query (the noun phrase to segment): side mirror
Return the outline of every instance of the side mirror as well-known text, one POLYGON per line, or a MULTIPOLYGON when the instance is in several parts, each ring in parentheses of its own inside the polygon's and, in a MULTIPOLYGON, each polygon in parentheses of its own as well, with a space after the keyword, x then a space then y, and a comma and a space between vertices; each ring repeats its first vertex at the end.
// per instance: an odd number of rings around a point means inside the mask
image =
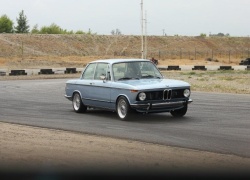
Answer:
POLYGON ((107 76, 102 75, 101 74, 100 79, 103 80, 105 83, 106 77, 107 76))

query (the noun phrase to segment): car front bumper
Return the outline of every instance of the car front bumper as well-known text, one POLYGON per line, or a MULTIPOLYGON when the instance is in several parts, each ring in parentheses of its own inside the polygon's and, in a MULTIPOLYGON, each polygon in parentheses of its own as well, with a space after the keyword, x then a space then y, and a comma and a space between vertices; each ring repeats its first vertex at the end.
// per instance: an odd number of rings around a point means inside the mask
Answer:
POLYGON ((64 95, 65 98, 71 101, 72 101, 72 96, 70 96, 64 95))
POLYGON ((167 102, 153 103, 135 104, 131 104, 130 107, 140 112, 169 112, 169 111, 183 108, 184 106, 193 102, 193 100, 191 99, 187 100, 183 100, 171 102, 167 102))

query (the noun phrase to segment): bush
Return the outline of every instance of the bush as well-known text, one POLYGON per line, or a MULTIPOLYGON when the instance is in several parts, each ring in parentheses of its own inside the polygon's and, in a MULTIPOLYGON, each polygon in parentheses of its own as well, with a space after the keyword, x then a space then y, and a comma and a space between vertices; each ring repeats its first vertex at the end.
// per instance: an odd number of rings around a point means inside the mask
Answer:
POLYGON ((0 33, 12 33, 13 31, 13 23, 14 25, 13 21, 10 20, 7 15, 4 15, 0 17, 0 33))
POLYGON ((201 33, 200 36, 201 37, 205 38, 207 35, 205 33, 201 33))

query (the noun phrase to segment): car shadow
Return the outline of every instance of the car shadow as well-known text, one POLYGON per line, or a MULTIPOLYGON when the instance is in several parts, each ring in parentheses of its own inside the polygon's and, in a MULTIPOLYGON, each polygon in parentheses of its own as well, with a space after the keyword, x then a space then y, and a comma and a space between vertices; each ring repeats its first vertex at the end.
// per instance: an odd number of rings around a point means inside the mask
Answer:
POLYGON ((184 116, 185 117, 174 117, 169 113, 157 113, 143 114, 139 114, 137 113, 134 117, 129 120, 129 121, 133 122, 142 123, 152 124, 157 123, 163 123, 161 122, 168 123, 173 123, 187 121, 189 120, 189 118, 184 116))
MULTIPOLYGON (((182 117, 174 117, 169 113, 148 113, 150 114, 144 113, 133 113, 133 115, 127 120, 123 122, 127 122, 134 123, 132 122, 141 123, 153 124, 156 123, 163 123, 161 122, 167 123, 186 122, 190 120, 190 117, 186 116, 182 117)), ((86 114, 92 115, 104 118, 106 118, 118 121, 120 120, 121 121, 117 115, 116 112, 109 111, 96 109, 89 109, 91 110, 87 110, 86 114)))

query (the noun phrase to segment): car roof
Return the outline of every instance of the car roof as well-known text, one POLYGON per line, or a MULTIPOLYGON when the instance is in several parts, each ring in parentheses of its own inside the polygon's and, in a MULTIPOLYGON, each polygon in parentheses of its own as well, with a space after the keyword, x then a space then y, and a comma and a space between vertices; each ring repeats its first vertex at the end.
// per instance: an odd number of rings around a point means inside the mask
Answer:
POLYGON ((142 61, 146 62, 151 60, 143 59, 103 59, 101 60, 97 60, 89 62, 91 63, 95 63, 99 62, 100 64, 100 62, 112 64, 116 63, 127 62, 142 62, 142 61))

